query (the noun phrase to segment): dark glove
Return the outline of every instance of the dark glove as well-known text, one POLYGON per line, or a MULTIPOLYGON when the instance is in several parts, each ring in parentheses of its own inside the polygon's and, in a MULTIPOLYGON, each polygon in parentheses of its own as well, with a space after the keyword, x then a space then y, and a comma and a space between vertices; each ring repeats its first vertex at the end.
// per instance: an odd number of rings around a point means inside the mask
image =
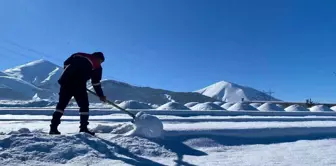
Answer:
POLYGON ((104 102, 108 101, 107 100, 106 96, 100 96, 99 99, 100 97, 100 101, 104 102))

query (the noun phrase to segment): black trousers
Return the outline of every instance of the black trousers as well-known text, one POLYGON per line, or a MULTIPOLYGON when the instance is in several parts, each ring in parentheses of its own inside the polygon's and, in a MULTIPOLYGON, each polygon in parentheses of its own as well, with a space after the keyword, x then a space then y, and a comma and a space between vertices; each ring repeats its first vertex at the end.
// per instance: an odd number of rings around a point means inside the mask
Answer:
POLYGON ((89 110, 89 106, 88 95, 86 89, 86 87, 78 86, 79 87, 73 86, 64 86, 62 85, 60 89, 59 96, 59 102, 56 107, 56 109, 63 112, 69 103, 72 97, 74 97, 77 103, 80 108, 80 113, 83 114, 87 114, 89 110))
POLYGON ((57 126, 61 123, 60 120, 63 114, 65 109, 69 103, 72 97, 74 97, 77 103, 77 104, 80 108, 80 128, 85 128, 88 126, 89 122, 88 123, 89 115, 89 104, 88 95, 86 90, 86 86, 69 86, 61 85, 60 91, 59 94, 59 101, 56 107, 56 111, 54 112, 53 117, 51 121, 51 127, 53 128, 57 128, 57 126))

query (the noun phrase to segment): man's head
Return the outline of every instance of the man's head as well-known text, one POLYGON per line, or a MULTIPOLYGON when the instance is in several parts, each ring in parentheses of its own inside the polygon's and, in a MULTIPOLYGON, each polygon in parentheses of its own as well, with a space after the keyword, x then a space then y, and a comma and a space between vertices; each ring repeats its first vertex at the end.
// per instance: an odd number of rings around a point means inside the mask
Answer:
POLYGON ((104 54, 101 52, 94 52, 92 55, 96 57, 100 60, 100 61, 102 64, 105 60, 104 54))

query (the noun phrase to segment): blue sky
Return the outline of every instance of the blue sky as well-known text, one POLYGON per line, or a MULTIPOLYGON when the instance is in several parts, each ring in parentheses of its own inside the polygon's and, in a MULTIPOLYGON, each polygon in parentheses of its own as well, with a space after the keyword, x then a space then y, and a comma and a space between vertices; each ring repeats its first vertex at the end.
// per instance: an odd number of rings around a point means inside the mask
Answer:
POLYGON ((60 0, 56 1, 34 0, 1 0, 0 5, 0 58, 0 69, 4 69, 34 60, 44 58, 59 64, 72 53, 80 51, 85 52, 103 51, 107 60, 104 64, 104 77, 118 80, 141 86, 148 86, 178 91, 191 91, 196 90, 221 80, 229 81, 253 87, 260 90, 271 90, 275 92, 274 96, 284 100, 302 101, 309 97, 317 101, 335 101, 336 94, 336 77, 333 73, 336 69, 335 63, 336 59, 336 1, 328 0, 323 1, 311 0, 284 0, 278 1, 260 0, 140 0, 60 0), (41 53, 30 51, 26 48, 33 49, 41 53), (13 42, 17 44, 24 47, 15 46, 13 42))

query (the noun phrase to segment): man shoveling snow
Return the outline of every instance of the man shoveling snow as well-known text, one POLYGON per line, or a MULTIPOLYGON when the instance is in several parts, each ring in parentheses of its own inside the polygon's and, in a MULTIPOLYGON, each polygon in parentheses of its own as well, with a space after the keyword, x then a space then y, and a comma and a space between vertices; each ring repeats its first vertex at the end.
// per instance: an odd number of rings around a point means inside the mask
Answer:
POLYGON ((58 82, 61 86, 59 96, 59 102, 56 107, 56 111, 54 113, 51 121, 50 130, 49 134, 55 135, 62 134, 57 130, 58 126, 61 122, 61 118, 64 113, 65 109, 72 97, 74 97, 77 103, 80 108, 80 132, 84 132, 95 136, 95 132, 89 131, 87 127, 89 123, 88 121, 89 117, 89 104, 87 91, 99 97, 101 101, 106 102, 118 108, 123 111, 129 115, 133 118, 133 122, 135 129, 130 131, 129 135, 136 135, 153 138, 157 138, 162 136, 163 128, 163 124, 157 117, 153 116, 140 112, 136 115, 122 108, 110 101, 106 99, 102 90, 100 82, 102 77, 102 70, 101 63, 103 63, 105 59, 103 53, 97 52, 92 54, 80 53, 76 53, 70 56, 64 63, 64 67, 65 69, 61 77, 58 82), (90 78, 96 93, 86 88, 86 83, 90 78))
POLYGON ((103 53, 99 52, 96 52, 92 54, 80 53, 76 53, 70 56, 64 63, 64 71, 61 77, 58 82, 60 83, 59 101, 57 105, 51 121, 50 130, 49 134, 61 134, 58 130, 58 126, 61 122, 61 118, 64 113, 64 111, 73 96, 77 103, 80 108, 80 132, 85 132, 92 135, 96 134, 90 131, 89 131, 87 127, 89 123, 88 121, 89 117, 89 105, 86 83, 90 79, 95 90, 101 101, 105 102, 106 98, 102 90, 100 82, 102 77, 102 69, 101 65, 105 59, 103 53))

